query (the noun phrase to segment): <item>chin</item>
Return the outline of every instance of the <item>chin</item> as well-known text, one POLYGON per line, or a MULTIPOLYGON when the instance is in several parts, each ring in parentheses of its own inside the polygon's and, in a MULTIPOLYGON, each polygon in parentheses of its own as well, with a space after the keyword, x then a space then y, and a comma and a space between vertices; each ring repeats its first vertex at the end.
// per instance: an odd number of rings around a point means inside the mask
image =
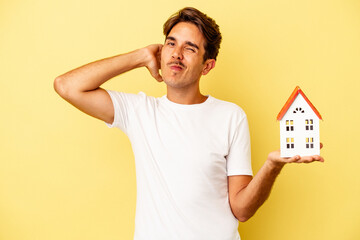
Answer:
POLYGON ((174 88, 178 88, 182 87, 181 84, 177 83, 178 82, 172 81, 164 80, 164 83, 168 86, 174 88))
POLYGON ((164 79, 163 77, 164 82, 168 87, 177 88, 181 88, 185 86, 187 85, 181 82, 177 82, 176 80, 172 79, 164 79))

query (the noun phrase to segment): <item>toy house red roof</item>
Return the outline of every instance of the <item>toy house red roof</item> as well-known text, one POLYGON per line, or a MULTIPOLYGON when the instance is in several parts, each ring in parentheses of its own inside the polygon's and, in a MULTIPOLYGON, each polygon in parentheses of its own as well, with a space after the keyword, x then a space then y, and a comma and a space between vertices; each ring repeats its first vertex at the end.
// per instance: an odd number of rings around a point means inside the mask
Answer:
POLYGON ((299 94, 301 94, 311 108, 318 117, 318 118, 322 120, 322 118, 320 114, 313 104, 308 99, 300 88, 301 87, 297 86, 279 113, 277 117, 277 120, 281 120, 298 95, 299 94))

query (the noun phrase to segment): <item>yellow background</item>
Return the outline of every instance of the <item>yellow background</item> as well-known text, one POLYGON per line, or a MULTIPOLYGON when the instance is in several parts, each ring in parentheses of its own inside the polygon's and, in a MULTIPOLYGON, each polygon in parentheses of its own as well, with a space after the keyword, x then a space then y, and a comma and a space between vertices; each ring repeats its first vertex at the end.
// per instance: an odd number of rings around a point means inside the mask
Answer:
MULTIPOLYGON (((53 89, 53 81, 55 77, 71 69, 92 61, 130 51, 152 43, 163 43, 162 26, 170 14, 185 6, 195 6, 217 20, 223 35, 223 41, 216 68, 201 80, 202 93, 239 104, 248 115, 252 140, 253 169, 255 174, 264 162, 269 152, 279 148, 279 123, 274 119, 297 84, 298 84, 323 116, 320 135, 324 146, 321 153, 327 162, 286 166, 278 178, 269 199, 247 223, 240 223, 239 230, 243 240, 301 240, 334 239, 349 240, 360 239, 360 167, 358 151, 359 138, 360 46, 360 2, 356 0, 313 0, 291 1, 287 0, 217 1, 117 1, 113 0, 91 1, 77 1, 14 0, 0 2, 0 107, 1 111, 0 130, 0 240, 24 240, 133 239, 136 189, 134 162, 131 147, 126 135, 119 130, 107 128, 105 124, 82 113, 60 98, 53 89)), ((148 95, 161 96, 165 94, 164 85, 151 78, 146 69, 138 69, 110 80, 104 87, 127 92, 145 91, 148 95)))

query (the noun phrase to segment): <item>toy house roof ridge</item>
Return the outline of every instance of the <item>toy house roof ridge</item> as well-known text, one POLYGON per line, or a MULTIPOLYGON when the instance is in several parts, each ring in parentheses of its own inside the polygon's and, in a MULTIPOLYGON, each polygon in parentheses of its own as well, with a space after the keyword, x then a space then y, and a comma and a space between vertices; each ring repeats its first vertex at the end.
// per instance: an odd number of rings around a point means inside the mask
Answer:
POLYGON ((299 94, 301 94, 305 100, 314 112, 318 117, 318 118, 322 120, 322 118, 320 114, 313 104, 308 99, 298 85, 294 90, 285 104, 279 113, 277 117, 277 120, 281 120, 292 104, 298 95, 299 94))

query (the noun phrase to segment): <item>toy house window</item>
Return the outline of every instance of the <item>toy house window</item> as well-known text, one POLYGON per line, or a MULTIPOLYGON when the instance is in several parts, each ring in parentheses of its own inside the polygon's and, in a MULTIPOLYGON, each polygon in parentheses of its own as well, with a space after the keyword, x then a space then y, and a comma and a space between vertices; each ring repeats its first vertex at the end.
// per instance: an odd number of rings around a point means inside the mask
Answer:
POLYGON ((293 120, 286 120, 286 131, 294 131, 294 125, 293 120))
POLYGON ((306 138, 306 148, 314 148, 314 146, 313 141, 314 143, 313 138, 306 138))
POLYGON ((306 130, 313 130, 313 119, 306 119, 305 122, 305 126, 306 130))
POLYGON ((300 107, 296 108, 293 112, 294 113, 299 113, 297 112, 301 113, 305 113, 305 111, 301 108, 300 107))
POLYGON ((286 138, 286 142, 287 144, 286 145, 287 149, 293 149, 294 147, 294 138, 286 138))

